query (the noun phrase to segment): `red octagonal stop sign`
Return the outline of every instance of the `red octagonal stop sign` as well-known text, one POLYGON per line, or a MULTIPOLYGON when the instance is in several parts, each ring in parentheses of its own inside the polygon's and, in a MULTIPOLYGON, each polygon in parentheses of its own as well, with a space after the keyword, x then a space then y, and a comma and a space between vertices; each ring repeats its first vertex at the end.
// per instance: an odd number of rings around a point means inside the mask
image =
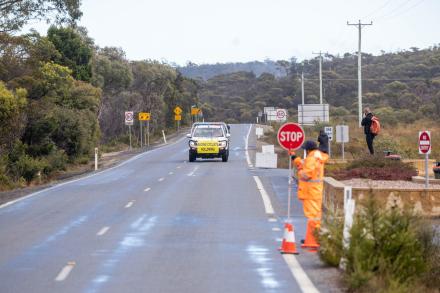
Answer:
POLYGON ((280 146, 287 150, 295 150, 301 147, 305 139, 305 136, 304 131, 300 125, 296 123, 284 123, 280 128, 277 136, 280 146))

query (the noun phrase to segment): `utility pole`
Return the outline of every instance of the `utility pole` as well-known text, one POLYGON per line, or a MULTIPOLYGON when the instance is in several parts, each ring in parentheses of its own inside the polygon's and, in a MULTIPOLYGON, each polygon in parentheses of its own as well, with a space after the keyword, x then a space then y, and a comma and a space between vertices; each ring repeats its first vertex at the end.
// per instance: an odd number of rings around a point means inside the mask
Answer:
POLYGON ((347 20, 347 25, 356 26, 358 27, 358 35, 359 33, 358 42, 358 103, 359 127, 361 127, 362 115, 362 72, 361 67, 362 69, 361 60, 362 55, 361 48, 361 35, 362 27, 367 25, 371 25, 373 24, 372 20, 370 23, 361 23, 360 19, 358 23, 349 23, 347 20))
POLYGON ((306 104, 305 103, 304 90, 304 73, 302 70, 301 79, 301 87, 302 101, 302 105, 306 104))
POLYGON ((312 54, 320 55, 319 56, 319 73, 320 89, 320 104, 323 104, 323 96, 322 79, 322 52, 320 51, 321 52, 317 53, 312 52, 312 54))

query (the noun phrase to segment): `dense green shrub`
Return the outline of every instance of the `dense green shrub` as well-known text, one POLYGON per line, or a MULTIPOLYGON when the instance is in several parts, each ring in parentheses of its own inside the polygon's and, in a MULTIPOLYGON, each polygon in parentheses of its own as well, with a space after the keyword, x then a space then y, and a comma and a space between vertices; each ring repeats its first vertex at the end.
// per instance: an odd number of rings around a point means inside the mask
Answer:
POLYGON ((440 246, 438 233, 429 222, 416 216, 412 213, 394 208, 386 210, 381 207, 378 202, 370 198, 366 201, 357 203, 358 207, 351 231, 350 245, 349 249, 342 249, 342 221, 332 213, 323 222, 319 237, 321 245, 320 257, 329 265, 337 266, 342 256, 346 261, 346 269, 344 273, 344 278, 350 291, 359 292, 436 292, 440 286, 440 246))
POLYGON ((322 228, 319 234, 319 241, 321 245, 321 249, 319 250, 319 254, 322 260, 327 264, 331 266, 337 267, 343 254, 342 235, 344 223, 342 213, 337 210, 333 209, 327 211, 326 215, 323 219, 322 224, 322 228))
POLYGON ((43 170, 45 165, 43 161, 38 159, 33 158, 27 155, 24 155, 19 158, 13 165, 13 169, 12 169, 14 174, 17 179, 21 177, 25 179, 27 183, 29 183, 34 179, 35 179, 38 173, 39 172, 43 170))

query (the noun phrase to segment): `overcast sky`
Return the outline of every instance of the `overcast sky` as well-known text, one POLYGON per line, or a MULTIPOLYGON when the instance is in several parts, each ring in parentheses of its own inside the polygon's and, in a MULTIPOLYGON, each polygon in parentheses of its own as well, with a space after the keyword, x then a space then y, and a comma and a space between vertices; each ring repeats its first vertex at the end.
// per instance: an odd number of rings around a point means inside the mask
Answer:
MULTIPOLYGON (((358 32, 356 27, 347 26, 347 21, 356 22, 360 19, 367 23, 373 20, 373 26, 366 26, 362 31, 363 51, 379 55, 381 50, 388 52, 416 47, 425 48, 440 43, 440 0, 298 0, 109 0, 83 0, 82 8, 83 14, 80 24, 88 29, 90 35, 99 46, 115 46, 123 48, 130 60, 150 59, 165 60, 183 65, 188 61, 199 63, 232 62, 271 59, 277 60, 295 57, 300 59, 313 57, 312 52, 322 51, 334 54, 357 51, 358 32)), ((45 31, 44 27, 39 25, 38 30, 45 31)))

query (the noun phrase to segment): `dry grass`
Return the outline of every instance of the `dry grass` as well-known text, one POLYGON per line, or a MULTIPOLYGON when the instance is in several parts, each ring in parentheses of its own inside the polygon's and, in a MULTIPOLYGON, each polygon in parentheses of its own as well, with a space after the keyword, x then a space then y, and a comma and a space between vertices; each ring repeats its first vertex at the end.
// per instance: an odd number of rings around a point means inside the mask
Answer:
MULTIPOLYGON (((432 140, 433 146, 430 158, 440 161, 440 123, 435 121, 425 120, 420 120, 410 124, 382 125, 381 133, 375 138, 374 144, 377 155, 381 155, 385 150, 391 150, 393 153, 401 155, 402 159, 423 159, 424 156, 418 154, 418 133, 422 130, 427 130, 431 131, 432 140)), ((345 146, 345 158, 349 160, 368 154, 368 150, 365 140, 365 136, 363 132, 363 128, 359 128, 357 122, 352 119, 349 120, 353 122, 345 123, 340 119, 336 119, 327 126, 334 126, 334 140, 331 144, 332 152, 332 158, 337 159, 342 158, 341 144, 336 143, 336 139, 335 126, 341 124, 345 124, 349 126, 349 133, 350 141, 345 146)), ((318 134, 320 129, 328 125, 324 125, 308 126, 304 127, 306 135, 306 139, 317 140, 318 134)), ((278 145, 276 136, 279 125, 275 124, 273 132, 267 134, 263 139, 266 143, 278 145)), ((283 152, 279 150, 279 156, 284 157, 283 152)), ((280 167, 285 165, 282 161, 280 167)))

